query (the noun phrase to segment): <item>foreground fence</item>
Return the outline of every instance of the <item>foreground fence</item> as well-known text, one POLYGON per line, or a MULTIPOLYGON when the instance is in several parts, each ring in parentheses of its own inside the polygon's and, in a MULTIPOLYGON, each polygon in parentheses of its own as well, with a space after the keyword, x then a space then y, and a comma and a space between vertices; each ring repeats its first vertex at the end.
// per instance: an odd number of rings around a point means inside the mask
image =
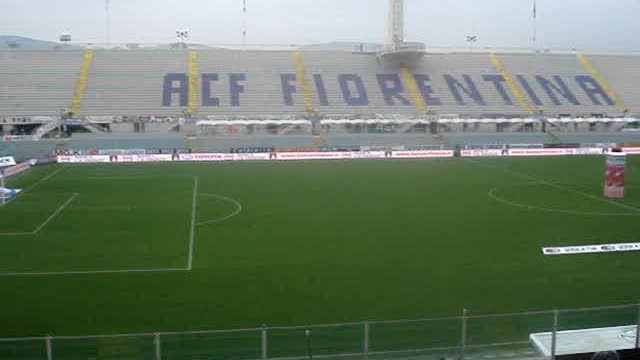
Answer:
POLYGON ((343 324, 285 327, 266 327, 247 329, 88 336, 56 336, 0 339, 0 359, 88 360, 92 359, 181 360, 212 359, 255 360, 261 359, 348 358, 356 359, 381 358, 467 359, 506 358, 519 359, 548 357, 581 351, 586 344, 596 346, 588 352, 615 351, 638 348, 640 341, 637 329, 640 324, 640 304, 609 307, 485 315, 475 315, 465 310, 459 317, 394 321, 370 321, 343 324), (582 329, 595 329, 599 342, 593 342, 582 329), (606 343, 601 335, 608 331, 618 342, 606 343), (545 338, 550 341, 544 345, 545 338))

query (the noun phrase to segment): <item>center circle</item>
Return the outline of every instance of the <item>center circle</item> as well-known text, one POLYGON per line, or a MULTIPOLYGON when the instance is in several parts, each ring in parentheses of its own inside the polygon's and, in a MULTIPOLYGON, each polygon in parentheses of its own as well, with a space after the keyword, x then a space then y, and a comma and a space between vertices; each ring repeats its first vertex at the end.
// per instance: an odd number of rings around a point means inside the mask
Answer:
MULTIPOLYGON (((500 203, 514 207, 537 211, 552 213, 556 213, 586 216, 598 216, 602 217, 615 216, 626 216, 635 217, 640 216, 640 212, 613 212, 591 211, 587 211, 550 206, 544 206, 536 205, 522 201, 511 199, 500 192, 511 189, 541 187, 551 188, 551 184, 540 182, 526 182, 528 183, 523 183, 492 188, 488 193, 488 197, 493 200, 500 203)), ((544 193, 538 194, 543 198, 544 193)))

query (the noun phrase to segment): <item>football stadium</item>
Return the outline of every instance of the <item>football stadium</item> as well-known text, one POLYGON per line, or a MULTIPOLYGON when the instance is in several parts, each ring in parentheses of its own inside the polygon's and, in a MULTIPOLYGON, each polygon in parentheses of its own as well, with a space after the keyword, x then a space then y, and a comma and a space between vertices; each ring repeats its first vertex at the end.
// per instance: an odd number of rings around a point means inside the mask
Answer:
POLYGON ((0 359, 206 359, 235 360, 345 358, 452 360, 581 359, 616 360, 638 358, 640 345, 640 261, 640 106, 640 56, 631 52, 531 49, 443 48, 405 40, 405 1, 381 0, 388 8, 386 44, 351 44, 345 47, 278 45, 203 45, 190 42, 188 31, 177 31, 178 41, 165 46, 133 43, 78 44, 66 33, 48 48, 12 42, 0 48, 0 170, 0 359))

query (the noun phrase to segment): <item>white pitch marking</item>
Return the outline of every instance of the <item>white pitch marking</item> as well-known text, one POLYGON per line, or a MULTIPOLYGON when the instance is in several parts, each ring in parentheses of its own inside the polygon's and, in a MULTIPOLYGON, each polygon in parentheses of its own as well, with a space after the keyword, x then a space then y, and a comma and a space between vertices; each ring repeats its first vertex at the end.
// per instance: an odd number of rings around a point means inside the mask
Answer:
POLYGON ((202 193, 201 196, 211 197, 230 202, 236 206, 236 209, 230 214, 223 217, 202 222, 198 223, 197 226, 200 226, 219 223, 229 219, 237 215, 242 212, 243 208, 241 203, 234 199, 219 195, 215 194, 202 193))
MULTIPOLYGON (((506 199, 496 195, 499 189, 517 187, 515 186, 497 187, 493 188, 488 192, 488 196, 494 200, 511 206, 532 210, 536 210, 545 212, 569 214, 572 215, 593 216, 608 217, 615 216, 636 217, 640 216, 640 213, 635 212, 625 213, 613 213, 593 212, 589 212, 574 210, 550 208, 524 204, 506 199)), ((538 182, 522 184, 521 186, 540 185, 542 184, 538 182)))
POLYGON ((0 277, 19 276, 32 276, 55 275, 64 275, 103 274, 128 273, 143 273, 166 272, 170 272, 189 271, 189 269, 179 268, 169 268, 167 269, 142 269, 120 270, 108 270, 86 271, 70 271, 48 272, 22 272, 4 273, 0 273, 0 277))
POLYGON ((75 193, 63 204, 52 214, 39 226, 32 232, 33 236, 37 234, 51 221, 61 212, 80 194, 76 193, 75 193))
POLYGON ((2 205, 0 205, 1 206, 5 206, 12 202, 14 200, 21 195, 26 193, 29 192, 34 189, 38 186, 52 178, 66 168, 66 165, 62 165, 60 168, 54 171, 41 179, 35 183, 28 187, 23 191, 17 194, 2 205))
POLYGON ((521 177, 554 187, 561 190, 570 192, 584 196, 593 200, 597 200, 603 202, 622 208, 640 213, 640 208, 638 208, 617 202, 612 200, 597 196, 567 187, 560 185, 556 184, 552 182, 537 178, 533 176, 523 173, 518 172, 510 169, 494 166, 484 164, 480 164, 479 162, 471 160, 467 160, 478 165, 486 167, 500 170, 504 172, 510 173, 515 175, 521 177))
MULTIPOLYGON (((194 185, 192 203, 192 214, 190 236, 189 253, 188 266, 185 268, 148 269, 105 270, 85 271, 69 271, 47 272, 18 272, 0 273, 0 277, 23 276, 40 276, 63 275, 83 275, 106 274, 129 273, 149 273, 192 271, 193 254, 194 250, 196 218, 198 187, 199 178, 194 176, 194 185)), ((75 194, 64 204, 42 225, 36 231, 29 233, 14 233, 0 234, 2 236, 33 235, 42 228, 71 202, 80 194, 75 194)))
POLYGON ((0 233, 0 237, 15 236, 36 235, 51 221, 61 212, 80 194, 74 193, 68 200, 59 207, 41 224, 34 230, 30 232, 18 232, 0 233))
POLYGON ((199 179, 196 175, 194 178, 193 194, 192 203, 192 212, 190 232, 190 237, 188 259, 187 270, 192 270, 193 257, 195 238, 196 216, 197 205, 198 185, 199 179))

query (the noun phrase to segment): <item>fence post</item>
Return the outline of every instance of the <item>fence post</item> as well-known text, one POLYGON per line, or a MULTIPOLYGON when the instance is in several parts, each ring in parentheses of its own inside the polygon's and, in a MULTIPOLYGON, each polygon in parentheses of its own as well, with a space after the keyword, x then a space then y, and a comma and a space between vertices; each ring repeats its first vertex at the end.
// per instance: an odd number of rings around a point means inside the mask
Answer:
POLYGON ((268 332, 266 325, 263 325, 261 332, 261 358, 264 360, 268 359, 268 343, 267 330, 268 332))
POLYGON ((364 334, 363 349, 364 359, 368 359, 369 347, 369 339, 370 325, 369 321, 365 321, 364 324, 364 334))
POLYGON ((306 343, 307 347, 307 356, 309 360, 313 360, 312 350, 311 339, 311 330, 307 329, 308 330, 305 330, 306 343))
POLYGON ((45 340, 47 360, 51 360, 53 359, 52 352, 51 336, 47 336, 45 340))
POLYGON ((161 350, 161 342, 160 335, 161 334, 157 333, 155 334, 154 335, 155 354, 155 358, 156 360, 160 360, 162 359, 161 350))
POLYGON ((637 317, 636 332, 636 340, 635 345, 636 349, 640 349, 640 304, 638 304, 637 307, 637 313, 638 319, 637 317))
POLYGON ((468 309, 463 309, 462 321, 461 326, 461 337, 460 356, 460 360, 464 359, 465 351, 466 351, 467 333, 467 321, 468 313, 469 313, 468 309))
POLYGON ((551 360, 555 360, 556 359, 557 337, 558 328, 559 312, 558 310, 554 310, 553 313, 553 327, 552 331, 551 348, 551 360))

